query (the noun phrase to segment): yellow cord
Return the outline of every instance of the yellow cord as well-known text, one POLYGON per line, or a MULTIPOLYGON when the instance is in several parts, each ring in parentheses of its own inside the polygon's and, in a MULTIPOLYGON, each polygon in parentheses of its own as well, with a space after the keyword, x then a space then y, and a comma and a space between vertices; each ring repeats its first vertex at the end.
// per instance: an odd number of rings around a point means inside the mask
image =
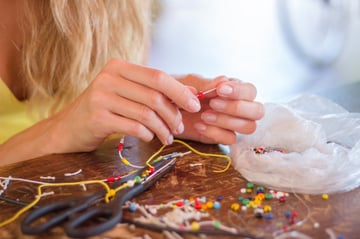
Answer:
MULTIPOLYGON (((175 139, 174 140, 173 142, 182 144, 183 145, 195 153, 201 156, 206 157, 213 157, 224 158, 228 160, 228 163, 224 169, 220 170, 215 170, 212 172, 220 173, 225 172, 230 168, 231 164, 231 157, 230 157, 227 155, 220 154, 216 154, 204 153, 199 151, 192 147, 188 144, 183 141, 175 139)), ((149 167, 153 167, 152 166, 150 163, 157 155, 161 153, 166 146, 167 145, 164 145, 156 152, 146 161, 146 165, 149 167)))
MULTIPOLYGON (((38 186, 37 190, 37 194, 34 200, 26 206, 21 209, 14 215, 10 218, 0 223, 0 228, 14 221, 27 211, 37 204, 40 201, 42 193, 42 188, 50 187, 73 186, 87 184, 101 184, 106 190, 104 201, 108 203, 115 196, 117 192, 128 186, 128 183, 125 183, 115 189, 111 189, 106 183, 100 180, 89 180, 87 181, 74 182, 64 183, 59 183, 43 184, 38 186)), ((220 170, 214 170, 213 172, 219 173, 224 172, 228 170, 231 164, 231 158, 227 155, 216 154, 204 153, 197 150, 192 147, 188 144, 180 140, 175 139, 174 142, 182 144, 195 153, 201 156, 208 157, 213 157, 224 158, 228 160, 228 164, 224 169, 220 170)), ((162 152, 166 145, 164 145, 156 152, 145 162, 148 167, 153 167, 150 163, 156 156, 162 152)), ((124 157, 123 159, 127 161, 124 157)))
POLYGON ((37 190, 37 194, 34 200, 26 206, 21 209, 14 215, 10 218, 2 222, 0 222, 0 227, 2 227, 14 221, 24 213, 30 209, 34 206, 40 201, 42 193, 42 188, 47 187, 55 187, 68 186, 72 186, 86 184, 93 184, 97 183, 100 184, 105 187, 105 188, 108 193, 110 192, 110 188, 105 182, 98 180, 88 180, 90 181, 73 182, 65 183, 61 183, 43 184, 38 186, 37 190))

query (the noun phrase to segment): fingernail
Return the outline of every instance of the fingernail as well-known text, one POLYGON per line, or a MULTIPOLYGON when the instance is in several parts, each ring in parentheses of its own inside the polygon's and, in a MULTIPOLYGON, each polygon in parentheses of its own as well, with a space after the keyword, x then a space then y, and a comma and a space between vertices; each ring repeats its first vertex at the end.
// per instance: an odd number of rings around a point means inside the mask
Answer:
POLYGON ((229 95, 233 92, 233 88, 231 86, 227 85, 222 85, 219 89, 219 91, 220 95, 224 95, 225 96, 229 95))
POLYGON ((173 135, 170 134, 164 143, 165 145, 169 145, 173 143, 173 138, 174 140, 173 135))
POLYGON ((182 122, 181 121, 178 127, 175 131, 175 134, 180 134, 184 132, 184 126, 182 122))
POLYGON ((204 113, 201 115, 201 119, 205 120, 203 121, 211 122, 215 122, 217 118, 217 116, 215 114, 211 113, 204 113))
POLYGON ((198 130, 199 131, 204 131, 208 128, 207 127, 205 124, 201 123, 195 123, 194 126, 194 128, 198 130))
POLYGON ((226 102, 224 100, 216 99, 212 99, 209 104, 211 108, 213 108, 215 110, 221 110, 225 108, 226 106, 226 102))
POLYGON ((201 108, 201 106, 198 100, 193 98, 192 97, 189 101, 188 106, 190 110, 194 112, 198 112, 201 108))

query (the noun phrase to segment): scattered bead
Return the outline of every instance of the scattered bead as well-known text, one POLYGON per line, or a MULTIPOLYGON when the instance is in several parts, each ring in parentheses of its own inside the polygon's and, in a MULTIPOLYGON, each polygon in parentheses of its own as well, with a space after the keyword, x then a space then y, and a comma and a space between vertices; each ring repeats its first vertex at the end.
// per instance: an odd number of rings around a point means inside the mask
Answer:
POLYGON ((266 219, 271 220, 273 219, 273 215, 271 213, 267 213, 265 216, 266 219))
POLYGON ((286 211, 284 214, 284 215, 286 218, 290 218, 291 216, 291 212, 290 211, 286 211))
POLYGON ((315 227, 313 228, 319 228, 320 226, 321 225, 317 222, 315 222, 313 226, 315 227))
POLYGON ((217 197, 217 201, 222 201, 224 198, 224 196, 220 195, 218 196, 217 197))
POLYGON ((246 188, 241 188, 240 191, 242 193, 246 193, 246 188))
POLYGON ((137 208, 136 204, 134 203, 130 203, 129 207, 129 211, 131 212, 135 212, 137 208))
POLYGON ((209 209, 213 208, 213 202, 209 201, 206 203, 207 208, 209 208, 209 209))
POLYGON ((221 206, 219 202, 217 201, 216 200, 213 204, 213 208, 216 209, 220 209, 221 206))
POLYGON ((194 231, 198 231, 200 228, 200 226, 198 222, 194 221, 193 221, 191 225, 191 226, 194 231))
POLYGON ((328 198, 328 194, 322 194, 322 198, 323 200, 327 200, 328 198))
POLYGON ((240 209, 240 204, 236 203, 234 203, 231 205, 231 209, 236 212, 237 211, 240 209))
POLYGON ((248 182, 246 187, 249 189, 249 188, 252 189, 254 188, 254 184, 249 182, 249 184, 248 182))
POLYGON ((265 205, 263 208, 264 212, 267 212, 265 213, 270 212, 271 212, 272 209, 270 205, 265 205))
POLYGON ((215 221, 214 223, 214 227, 215 229, 219 229, 221 225, 222 224, 218 221, 215 221))

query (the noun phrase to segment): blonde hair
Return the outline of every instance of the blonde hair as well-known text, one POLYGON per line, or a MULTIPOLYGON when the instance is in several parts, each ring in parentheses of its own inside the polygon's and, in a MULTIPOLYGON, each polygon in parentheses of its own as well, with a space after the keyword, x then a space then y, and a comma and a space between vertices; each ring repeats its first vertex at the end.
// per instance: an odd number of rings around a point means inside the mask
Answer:
POLYGON ((39 0, 37 1, 24 1, 26 14, 23 50, 23 76, 25 80, 30 106, 33 105, 43 113, 47 111, 54 112, 61 106, 71 101, 79 95, 110 58, 120 58, 135 63, 143 63, 145 54, 149 39, 149 31, 152 20, 152 1, 147 0, 39 0))

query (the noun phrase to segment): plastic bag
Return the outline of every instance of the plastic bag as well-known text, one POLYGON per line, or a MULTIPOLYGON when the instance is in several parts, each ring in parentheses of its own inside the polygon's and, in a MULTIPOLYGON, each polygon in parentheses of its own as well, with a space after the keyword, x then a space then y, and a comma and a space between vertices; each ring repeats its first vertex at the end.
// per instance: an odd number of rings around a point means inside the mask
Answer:
POLYGON ((343 108, 327 99, 314 95, 302 95, 285 104, 265 103, 265 117, 258 122, 257 130, 251 135, 240 135, 238 141, 230 147, 230 152, 233 159, 233 165, 248 181, 271 188, 284 191, 312 194, 332 193, 352 190, 360 185, 360 113, 349 113, 343 108))

